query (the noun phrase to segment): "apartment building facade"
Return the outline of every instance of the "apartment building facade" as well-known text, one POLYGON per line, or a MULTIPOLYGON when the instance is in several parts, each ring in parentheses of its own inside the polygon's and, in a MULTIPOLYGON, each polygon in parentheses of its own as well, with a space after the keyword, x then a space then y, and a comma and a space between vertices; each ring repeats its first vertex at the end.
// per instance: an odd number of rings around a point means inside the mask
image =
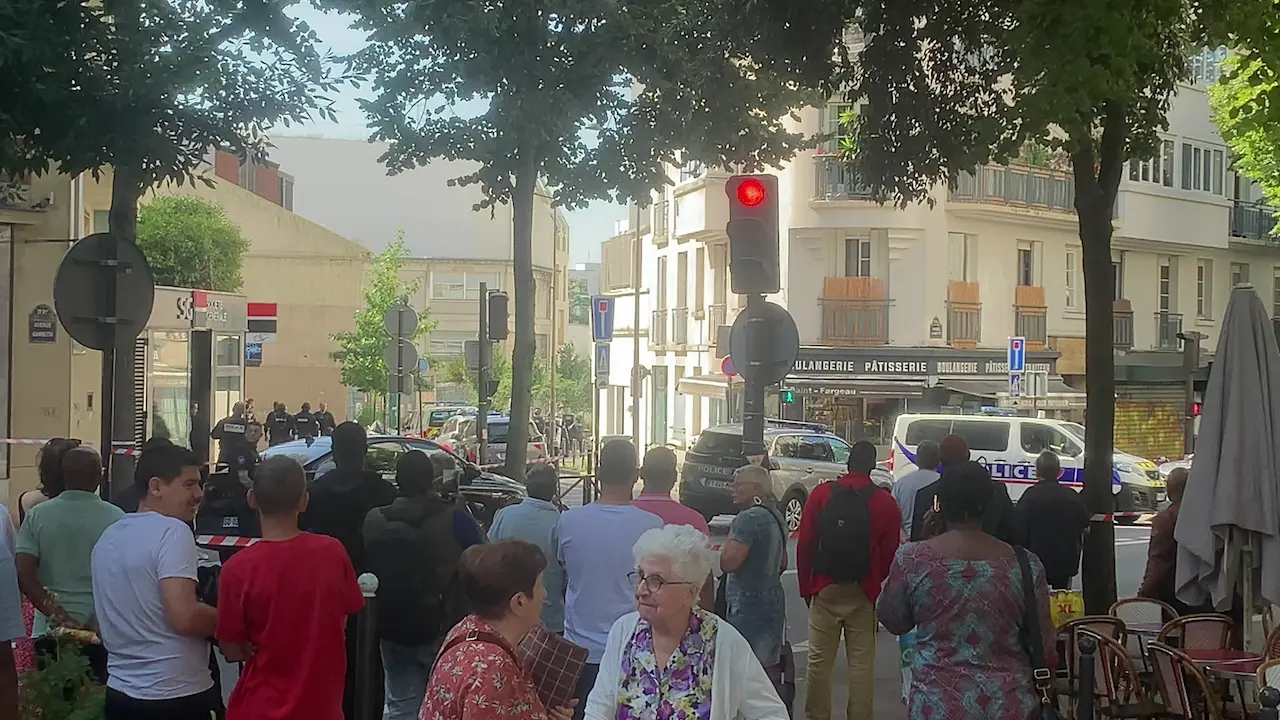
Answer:
MULTIPOLYGON (((796 399, 783 405, 771 394, 771 411, 785 417, 825 422, 844 437, 887 444, 897 414, 909 411, 972 410, 1008 403, 1004 350, 1009 336, 1027 337, 1030 365, 1051 375, 1047 413, 1082 420, 1084 403, 1084 304, 1081 256, 1070 171, 1050 153, 1030 145, 1018 159, 960 174, 954 189, 938 188, 933 207, 921 203, 902 210, 873 203, 826 147, 801 155, 779 170, 782 291, 769 299, 786 307, 797 322, 802 346, 794 371, 780 386, 796 399)), ((1178 332, 1202 332, 1202 349, 1212 351, 1230 289, 1249 281, 1274 311, 1280 314, 1280 242, 1270 237, 1274 219, 1249 182, 1232 174, 1227 149, 1211 122, 1205 90, 1225 53, 1214 50, 1194 61, 1195 79, 1179 89, 1157 157, 1128 166, 1115 207, 1113 253, 1118 447, 1151 457, 1182 455, 1183 388, 1178 332)), ((636 223, 605 244, 601 283, 606 293, 629 291, 630 243, 641 238, 645 329, 640 332, 647 378, 641 401, 644 442, 682 444, 709 425, 733 417, 741 395, 722 368, 719 327, 732 324, 744 301, 728 291, 726 173, 689 166, 672 175, 673 184, 636 223)), ((799 127, 807 132, 836 132, 840 104, 802 110, 799 127)), ((606 420, 631 399, 630 378, 613 376, 604 396, 606 420)))
MULTIPOLYGON (((376 252, 401 236, 410 255, 401 274, 419 286, 410 304, 429 313, 437 326, 419 349, 421 355, 445 362, 463 356, 465 341, 478 337, 479 284, 512 294, 512 313, 515 309, 512 208, 509 204, 480 209, 483 198, 479 185, 455 186, 449 181, 472 171, 467 163, 441 160, 392 176, 379 159, 386 149, 385 144, 349 140, 305 137, 275 137, 270 157, 295 173, 295 212, 342 235, 355 239, 376 252)), ((548 359, 552 349, 568 342, 568 309, 569 227, 563 212, 553 205, 550 193, 540 187, 535 200, 532 246, 535 284, 535 333, 539 356, 548 359)), ((466 402, 467 389, 438 382, 433 395, 424 396, 428 402, 466 402)))

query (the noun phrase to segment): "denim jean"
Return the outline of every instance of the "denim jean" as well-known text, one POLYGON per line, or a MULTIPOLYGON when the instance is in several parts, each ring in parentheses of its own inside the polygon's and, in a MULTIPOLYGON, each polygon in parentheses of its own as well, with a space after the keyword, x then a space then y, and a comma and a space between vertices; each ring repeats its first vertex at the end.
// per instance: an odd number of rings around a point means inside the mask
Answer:
POLYGON ((385 683, 385 702, 383 720, 417 720, 439 644, 407 646, 381 640, 380 647, 385 683))

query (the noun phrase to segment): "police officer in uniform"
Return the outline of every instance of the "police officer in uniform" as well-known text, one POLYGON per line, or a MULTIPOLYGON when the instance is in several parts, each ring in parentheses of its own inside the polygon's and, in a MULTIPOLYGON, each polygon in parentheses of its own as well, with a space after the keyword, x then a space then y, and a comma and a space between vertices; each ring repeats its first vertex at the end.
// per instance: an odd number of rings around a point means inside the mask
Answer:
POLYGON ((287 411, 284 403, 276 402, 271 413, 266 417, 265 428, 267 433, 269 446, 279 445, 292 439, 294 434, 294 419, 287 411))
POLYGON ((319 436, 319 424, 317 418, 311 411, 311 407, 308 402, 304 402, 301 407, 300 412, 294 417, 294 421, 296 436, 299 439, 315 438, 319 436))
POLYGON ((233 407, 231 415, 218 421, 210 433, 211 438, 219 441, 218 464, 241 467, 256 453, 247 435, 249 422, 243 403, 237 402, 233 407))

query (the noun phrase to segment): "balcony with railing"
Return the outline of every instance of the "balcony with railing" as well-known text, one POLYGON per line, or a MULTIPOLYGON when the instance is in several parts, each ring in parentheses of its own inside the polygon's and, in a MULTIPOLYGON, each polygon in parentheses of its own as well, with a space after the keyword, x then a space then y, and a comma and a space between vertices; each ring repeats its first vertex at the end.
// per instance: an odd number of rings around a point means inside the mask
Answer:
POLYGON ((601 292, 610 293, 632 288, 634 280, 633 273, 635 238, 629 230, 602 243, 599 281, 601 292))
POLYGON ((1230 218, 1230 235, 1234 237, 1275 242, 1280 242, 1280 238, 1273 233, 1277 220, 1275 211, 1264 203, 1234 200, 1230 218))
POLYGON ((948 286, 948 299, 946 303, 947 322, 946 327, 946 342, 953 347, 974 349, 981 340, 981 307, 979 285, 975 282, 951 281, 948 286))
POLYGON ((822 344, 836 346, 878 346, 888 344, 888 315, 891 302, 887 297, 882 279, 873 277, 829 277, 824 279, 824 290, 820 303, 822 311, 822 344))
POLYGON ((871 200, 870 190, 862 183, 847 165, 835 156, 814 156, 815 182, 813 199, 821 201, 861 200, 871 200))
POLYGON ((1178 350, 1180 341, 1178 335, 1182 330, 1182 314, 1164 311, 1156 311, 1155 316, 1155 349, 1162 350, 1178 350))
POLYGON ((994 205, 1015 208, 1074 214, 1074 183, 1070 174, 1062 171, 1015 165, 988 165, 971 172, 960 172, 956 186, 950 193, 950 201, 954 203, 994 205))
POLYGON ((686 348, 689 343, 689 332, 688 332, 690 312, 688 308, 682 308, 678 307, 670 311, 671 315, 671 342, 680 349, 686 348))
POLYGON ((1043 286, 1016 286, 1014 307, 1016 336, 1025 337, 1028 350, 1043 350, 1047 342, 1047 306, 1045 300, 1045 292, 1043 286))
POLYGON ((661 351, 665 350, 668 342, 668 326, 669 311, 664 309, 652 311, 652 318, 649 331, 649 346, 651 350, 657 351, 661 351))
POLYGON ((1134 344, 1134 314, 1130 300, 1120 299, 1113 302, 1113 347, 1118 350, 1130 350, 1134 344))

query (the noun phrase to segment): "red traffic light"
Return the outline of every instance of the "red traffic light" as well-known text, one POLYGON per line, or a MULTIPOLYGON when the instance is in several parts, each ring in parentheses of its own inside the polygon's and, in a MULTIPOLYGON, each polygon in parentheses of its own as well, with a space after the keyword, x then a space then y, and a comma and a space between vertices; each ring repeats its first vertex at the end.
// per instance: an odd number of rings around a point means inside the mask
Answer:
POLYGON ((740 183, 737 188, 737 197, 740 203, 748 207, 754 207, 759 205, 765 201, 767 193, 763 184, 758 180, 754 178, 747 178, 740 183))
POLYGON ((1192 404, 1191 413, 1193 417, 1197 417, 1201 415, 1202 409, 1202 404, 1198 402, 1193 402, 1192 404))

